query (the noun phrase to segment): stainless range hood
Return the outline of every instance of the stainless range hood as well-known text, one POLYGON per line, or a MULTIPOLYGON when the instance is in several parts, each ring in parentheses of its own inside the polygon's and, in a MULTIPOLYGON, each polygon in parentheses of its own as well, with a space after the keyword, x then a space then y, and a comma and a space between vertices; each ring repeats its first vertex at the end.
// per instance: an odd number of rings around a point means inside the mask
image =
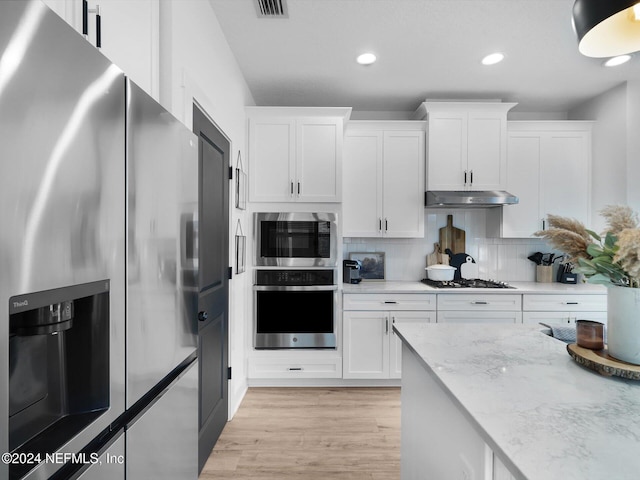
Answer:
POLYGON ((504 205, 518 204, 519 198, 505 191, 492 191, 426 191, 425 196, 425 207, 472 208, 479 208, 496 207, 504 205))

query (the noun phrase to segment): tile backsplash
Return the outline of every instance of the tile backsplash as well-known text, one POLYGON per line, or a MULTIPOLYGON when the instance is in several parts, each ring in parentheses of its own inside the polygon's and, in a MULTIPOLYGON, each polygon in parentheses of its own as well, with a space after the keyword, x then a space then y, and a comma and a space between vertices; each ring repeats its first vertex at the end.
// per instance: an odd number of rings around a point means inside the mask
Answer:
POLYGON ((454 217, 453 225, 466 231, 466 253, 474 258, 479 268, 479 277, 486 279, 492 279, 509 282, 518 281, 535 281, 535 264, 526 258, 536 251, 547 252, 553 251, 544 240, 535 238, 511 239, 487 237, 487 211, 483 209, 470 209, 468 210, 425 210, 425 237, 421 239, 367 238, 343 238, 343 257, 348 258, 350 252, 385 252, 385 279, 395 281, 413 281, 425 278, 426 255, 433 252, 435 243, 439 241, 439 228, 446 226, 447 215, 451 213, 454 217))

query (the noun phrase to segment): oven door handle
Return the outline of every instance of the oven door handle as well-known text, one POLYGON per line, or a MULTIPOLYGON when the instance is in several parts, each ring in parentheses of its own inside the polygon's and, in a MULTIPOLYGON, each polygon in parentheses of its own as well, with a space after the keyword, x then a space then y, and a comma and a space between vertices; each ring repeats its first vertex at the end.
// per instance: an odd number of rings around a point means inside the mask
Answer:
POLYGON ((254 291, 337 291, 338 287, 337 285, 321 285, 299 286, 257 285, 253 286, 254 291))

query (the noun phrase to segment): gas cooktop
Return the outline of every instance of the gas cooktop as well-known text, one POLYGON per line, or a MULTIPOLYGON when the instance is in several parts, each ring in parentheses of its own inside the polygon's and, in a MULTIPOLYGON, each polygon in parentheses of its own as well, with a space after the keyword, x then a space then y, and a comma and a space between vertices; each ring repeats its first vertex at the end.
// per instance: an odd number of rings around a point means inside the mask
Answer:
POLYGON ((422 279, 421 282, 435 288, 516 288, 506 283, 492 280, 474 279, 461 279, 450 281, 436 281, 428 279, 422 279))

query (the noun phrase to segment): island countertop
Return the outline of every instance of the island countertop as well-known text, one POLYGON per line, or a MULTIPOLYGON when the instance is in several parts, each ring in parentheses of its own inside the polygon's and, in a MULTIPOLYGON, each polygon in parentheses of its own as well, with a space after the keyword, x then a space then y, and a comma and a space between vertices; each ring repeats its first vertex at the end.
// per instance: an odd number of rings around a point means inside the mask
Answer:
POLYGON ((408 324, 396 323, 394 329, 409 350, 424 368, 424 374, 432 377, 485 442, 517 478, 535 480, 640 479, 640 382, 603 376, 579 366, 567 353, 565 344, 542 333, 537 325, 408 324))

